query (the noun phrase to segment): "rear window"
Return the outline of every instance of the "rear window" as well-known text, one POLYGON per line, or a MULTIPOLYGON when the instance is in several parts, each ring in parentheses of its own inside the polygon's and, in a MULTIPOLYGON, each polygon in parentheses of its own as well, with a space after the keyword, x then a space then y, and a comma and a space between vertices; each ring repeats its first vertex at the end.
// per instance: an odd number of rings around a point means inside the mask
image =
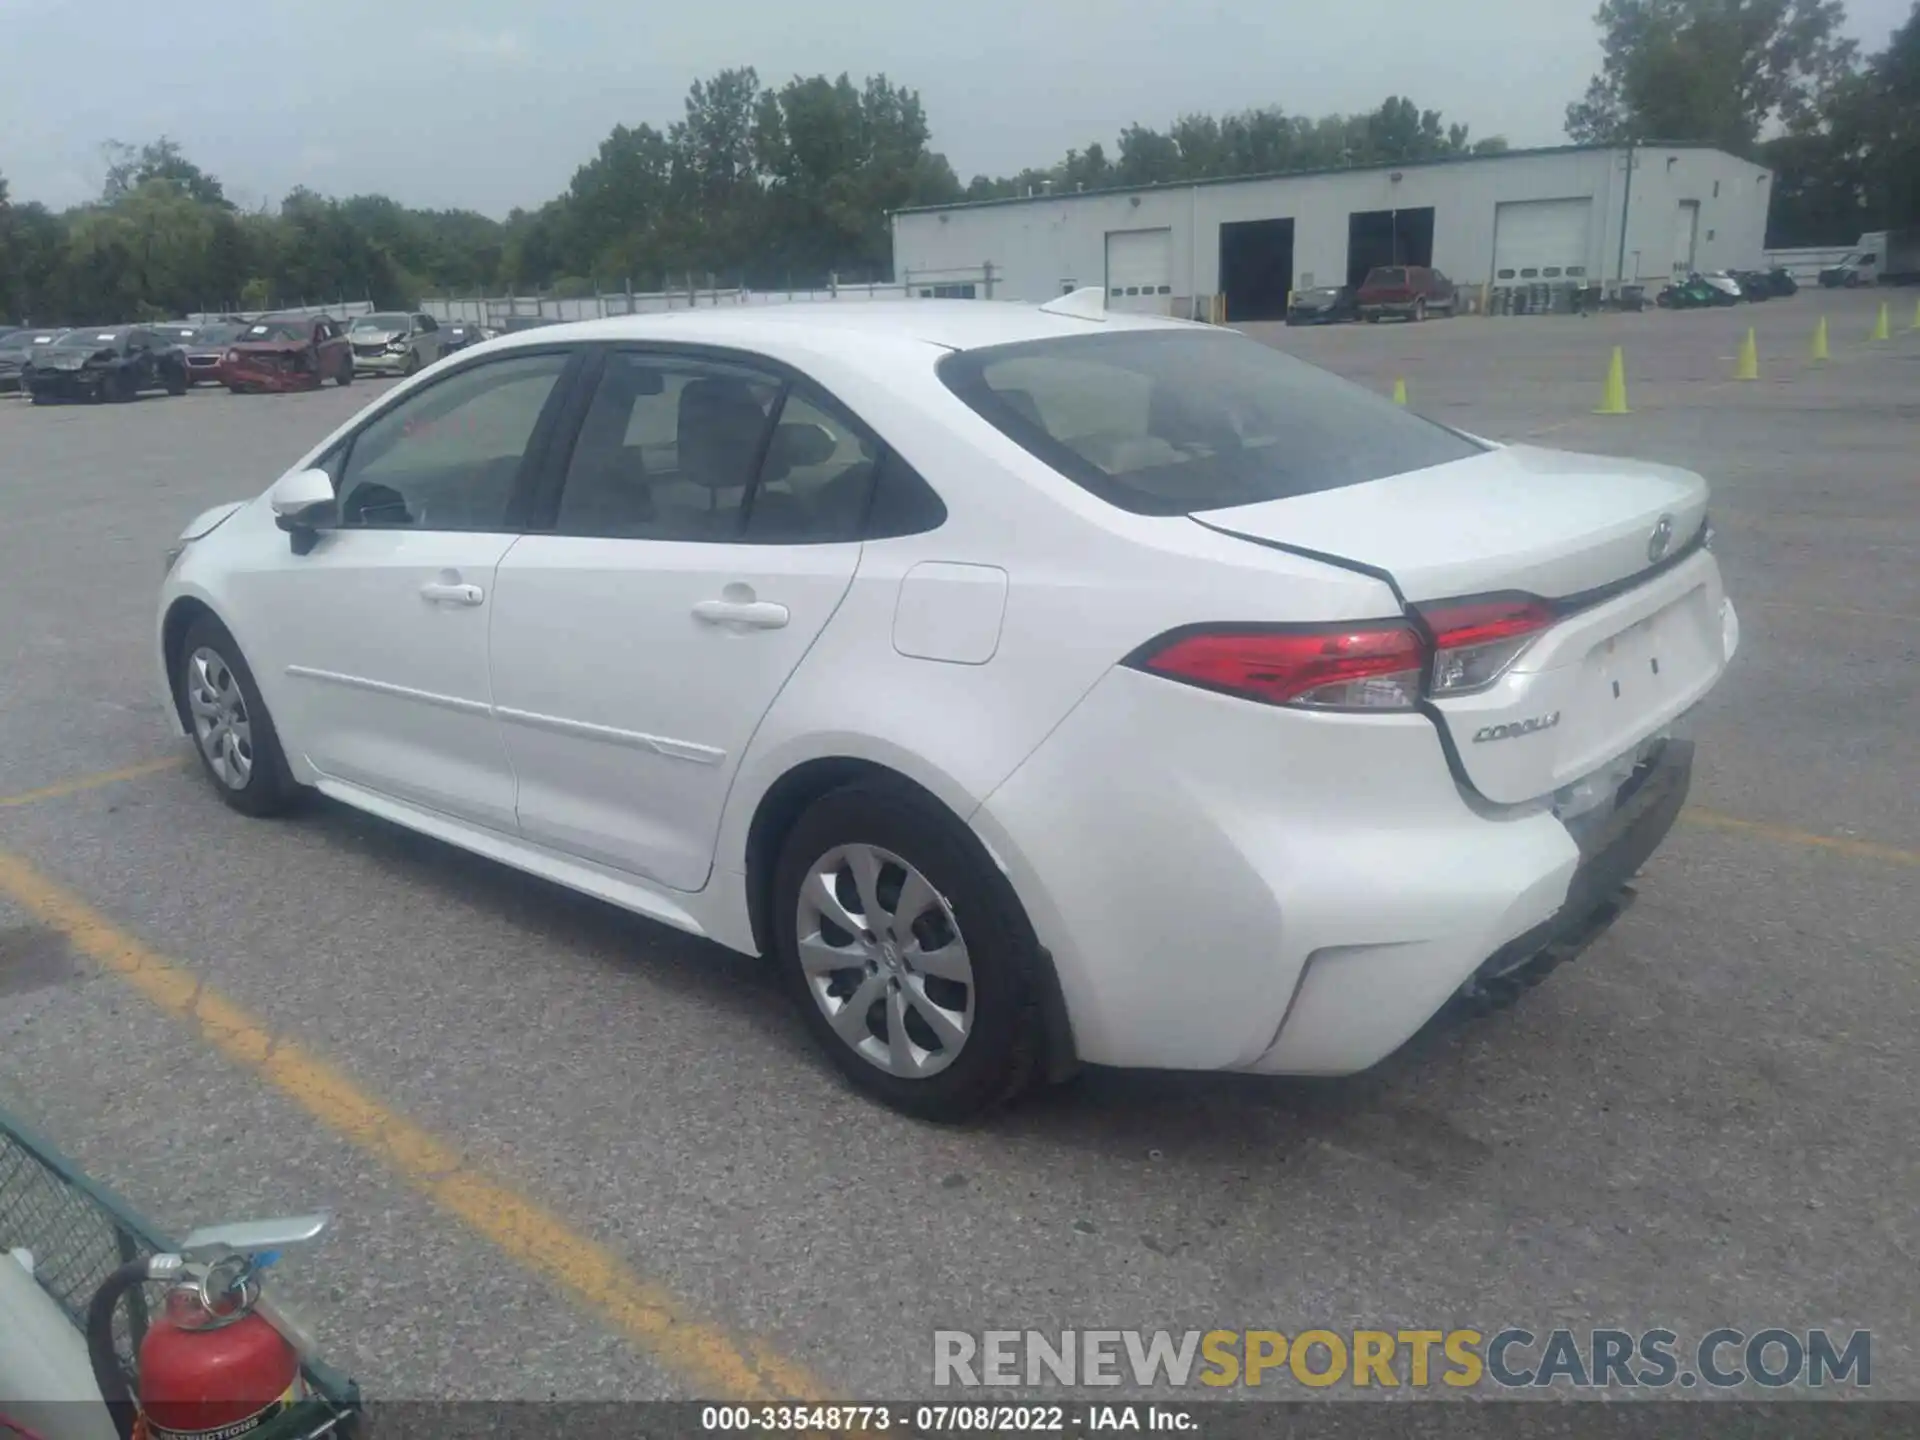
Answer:
POLYGON ((1100 498, 1131 513, 1163 516, 1246 505, 1362 483, 1479 454, 1480 446, 1375 394, 1248 338, 1217 332, 1127 331, 986 348, 947 355, 937 369, 957 398, 1034 456, 1100 498))
POLYGON ((1408 271, 1402 267, 1384 267, 1371 270, 1365 282, 1366 287, 1382 287, 1403 286, 1408 283, 1408 271))

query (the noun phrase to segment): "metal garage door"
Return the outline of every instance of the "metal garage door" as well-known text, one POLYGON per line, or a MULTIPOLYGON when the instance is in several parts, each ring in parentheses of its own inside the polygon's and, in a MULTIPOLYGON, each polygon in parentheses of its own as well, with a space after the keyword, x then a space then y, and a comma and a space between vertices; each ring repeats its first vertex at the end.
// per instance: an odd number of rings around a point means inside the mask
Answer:
POLYGON ((1550 283, 1584 278, 1590 229, 1591 198, 1500 203, 1496 209, 1494 275, 1496 284, 1550 283))
POLYGON ((1106 236, 1107 309, 1165 314, 1170 311, 1172 292, 1171 229, 1111 232, 1106 236))

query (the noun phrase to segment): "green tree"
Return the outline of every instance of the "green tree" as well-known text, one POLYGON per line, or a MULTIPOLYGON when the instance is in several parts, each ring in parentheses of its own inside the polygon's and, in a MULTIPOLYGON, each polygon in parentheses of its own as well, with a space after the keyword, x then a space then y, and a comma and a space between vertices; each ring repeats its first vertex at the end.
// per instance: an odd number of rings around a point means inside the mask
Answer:
POLYGON ((1568 106, 1565 126, 1570 137, 1583 144, 1657 140, 1701 140, 1742 155, 1754 155, 1759 137, 1772 124, 1792 130, 1810 123, 1825 99, 1850 73, 1857 47, 1839 30, 1845 13, 1839 0, 1604 0, 1593 19, 1602 33, 1603 64, 1582 98, 1568 106))
POLYGON ((1116 178, 1120 184, 1130 186, 1163 183, 1186 178, 1179 143, 1174 137, 1135 123, 1120 133, 1117 146, 1119 158, 1116 167, 1116 178))
POLYGON ((1920 3, 1915 4, 1905 24, 1894 33, 1886 50, 1870 61, 1857 99, 1858 117, 1854 125, 1860 141, 1862 171, 1868 212, 1877 223, 1893 229, 1920 225, 1920 3))
POLYGON ((107 172, 102 197, 104 203, 115 204, 148 182, 161 181, 175 187, 200 204, 231 208, 220 183, 186 158, 179 144, 164 136, 139 148, 119 141, 108 141, 102 148, 107 160, 107 172))
POLYGON ((1769 218, 1769 243, 1777 246, 1853 244, 1864 230, 1920 225, 1920 5, 1916 5, 1905 24, 1893 34, 1887 49, 1829 89, 1816 111, 1762 146, 1763 159, 1775 172, 1773 200, 1769 218))

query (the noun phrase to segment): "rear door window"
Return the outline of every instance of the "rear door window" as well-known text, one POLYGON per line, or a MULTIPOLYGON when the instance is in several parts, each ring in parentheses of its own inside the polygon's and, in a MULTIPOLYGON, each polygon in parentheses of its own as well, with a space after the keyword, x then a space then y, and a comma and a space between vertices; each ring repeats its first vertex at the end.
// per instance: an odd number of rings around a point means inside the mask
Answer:
POLYGON ((1137 514, 1174 515, 1256 503, 1353 485, 1481 454, 1481 446, 1368 391, 1244 336, 1147 330, 1008 345, 955 353, 940 361, 939 374, 955 395, 989 423, 1062 475, 1117 507, 1137 514))
POLYGON ((676 355, 618 352, 611 354, 576 438, 560 499, 555 531, 563 535, 680 540, 731 541, 741 534, 746 496, 767 445, 767 430, 780 400, 782 382, 769 374, 743 366, 676 355))

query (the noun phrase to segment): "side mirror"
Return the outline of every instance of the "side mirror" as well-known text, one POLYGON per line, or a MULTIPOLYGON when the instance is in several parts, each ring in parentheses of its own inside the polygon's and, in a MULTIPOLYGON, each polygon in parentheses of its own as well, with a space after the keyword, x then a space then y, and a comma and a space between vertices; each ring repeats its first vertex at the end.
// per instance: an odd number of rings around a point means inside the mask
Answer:
POLYGON ((308 469, 284 475, 269 491, 268 502, 275 516, 276 525, 290 535, 293 554, 304 555, 310 551, 318 537, 320 510, 324 505, 329 513, 335 500, 332 478, 324 470, 308 469))
POLYGON ((286 474, 270 489, 268 500, 277 518, 292 518, 323 502, 329 503, 335 498, 332 478, 323 470, 309 469, 286 474))

